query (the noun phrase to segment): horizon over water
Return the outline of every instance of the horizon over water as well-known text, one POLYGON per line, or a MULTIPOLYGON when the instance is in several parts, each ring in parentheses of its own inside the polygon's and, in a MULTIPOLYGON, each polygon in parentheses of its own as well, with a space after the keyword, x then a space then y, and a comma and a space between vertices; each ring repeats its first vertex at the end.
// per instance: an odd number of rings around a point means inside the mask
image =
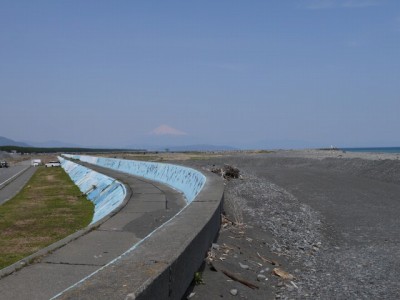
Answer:
POLYGON ((340 148, 341 150, 351 152, 361 152, 380 153, 400 153, 400 147, 360 147, 356 148, 340 148))

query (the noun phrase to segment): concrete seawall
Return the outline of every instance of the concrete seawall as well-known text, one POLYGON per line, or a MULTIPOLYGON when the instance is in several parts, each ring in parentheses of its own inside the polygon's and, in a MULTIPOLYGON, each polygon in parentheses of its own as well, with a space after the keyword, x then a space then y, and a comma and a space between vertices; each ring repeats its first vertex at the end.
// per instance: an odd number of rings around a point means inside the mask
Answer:
POLYGON ((65 291, 54 297, 58 299, 180 299, 193 279, 194 274, 202 263, 210 245, 217 235, 220 225, 220 215, 224 189, 222 180, 213 174, 205 174, 197 170, 176 165, 151 163, 81 156, 68 156, 73 158, 126 172, 171 185, 185 194, 188 205, 174 217, 151 233, 123 254, 65 291))
POLYGON ((206 177, 200 172, 191 168, 182 166, 164 163, 147 162, 130 160, 118 159, 99 157, 80 155, 69 155, 65 154, 64 156, 68 158, 74 159, 112 169, 159 182, 166 184, 180 191, 185 195, 187 202, 191 202, 199 193, 203 187, 206 181, 206 177))
POLYGON ((90 224, 91 225, 97 222, 110 214, 122 204, 127 194, 126 190, 123 184, 116 180, 110 177, 94 171, 68 160, 59 157, 62 166, 71 179, 94 205, 95 206, 93 218, 90 224))

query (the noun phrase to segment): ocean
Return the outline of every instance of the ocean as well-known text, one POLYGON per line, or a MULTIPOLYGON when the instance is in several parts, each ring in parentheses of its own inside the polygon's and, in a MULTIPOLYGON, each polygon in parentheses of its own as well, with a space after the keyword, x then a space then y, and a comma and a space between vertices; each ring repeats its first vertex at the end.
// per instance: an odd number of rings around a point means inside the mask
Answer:
POLYGON ((341 150, 351 152, 363 152, 382 153, 400 153, 400 147, 371 147, 367 148, 341 148, 341 150))

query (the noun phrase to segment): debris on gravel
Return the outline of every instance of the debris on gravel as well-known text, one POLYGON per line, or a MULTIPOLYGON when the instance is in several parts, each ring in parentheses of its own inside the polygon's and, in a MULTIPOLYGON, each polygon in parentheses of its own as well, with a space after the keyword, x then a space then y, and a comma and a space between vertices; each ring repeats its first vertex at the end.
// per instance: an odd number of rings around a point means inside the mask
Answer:
POLYGON ((236 179, 240 177, 240 170, 237 168, 230 165, 225 164, 222 168, 220 168, 213 166, 214 167, 209 170, 212 172, 219 175, 225 179, 229 180, 234 179, 236 179))
POLYGON ((233 298, 229 290, 238 289, 238 297, 245 299, 400 299, 399 268, 400 245, 398 235, 398 224, 400 188, 400 162, 398 157, 387 159, 382 155, 356 154, 314 151, 278 151, 274 153, 254 155, 240 154, 221 157, 193 163, 223 176, 223 167, 216 166, 235 165, 240 171, 239 179, 226 179, 224 205, 225 214, 222 218, 221 227, 216 246, 211 248, 203 269, 204 285, 194 287, 195 299, 233 298), (227 276, 220 270, 225 270, 234 276, 258 287, 254 289, 227 276))

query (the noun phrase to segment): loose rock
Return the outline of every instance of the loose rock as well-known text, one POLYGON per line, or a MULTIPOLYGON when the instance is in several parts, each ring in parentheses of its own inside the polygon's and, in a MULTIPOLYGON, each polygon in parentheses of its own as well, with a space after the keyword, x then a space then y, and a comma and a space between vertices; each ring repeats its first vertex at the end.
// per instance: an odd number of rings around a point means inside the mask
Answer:
POLYGON ((266 279, 266 276, 261 274, 259 274, 258 273, 257 278, 258 281, 262 281, 266 279))
POLYGON ((249 266, 245 264, 243 264, 239 262, 240 267, 243 269, 249 269, 249 266))

